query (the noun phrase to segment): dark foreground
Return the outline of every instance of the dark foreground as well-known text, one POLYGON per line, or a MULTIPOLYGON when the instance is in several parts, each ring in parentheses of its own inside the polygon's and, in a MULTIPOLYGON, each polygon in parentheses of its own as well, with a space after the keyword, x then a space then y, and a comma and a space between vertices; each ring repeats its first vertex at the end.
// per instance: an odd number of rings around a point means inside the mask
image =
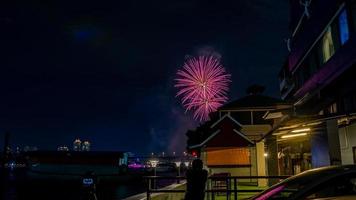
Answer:
MULTIPOLYGON (((2 172, 1 177, 1 199, 8 200, 23 200, 34 199, 45 200, 54 199, 69 200, 73 199, 80 200, 85 196, 85 190, 80 179, 69 179, 65 177, 61 178, 56 177, 56 178, 51 177, 39 179, 31 179, 22 172, 10 173, 6 172, 2 172)), ((111 200, 122 199, 145 191, 145 184, 142 176, 128 178, 119 181, 106 178, 105 180, 98 179, 96 186, 96 193, 99 200, 111 200)))

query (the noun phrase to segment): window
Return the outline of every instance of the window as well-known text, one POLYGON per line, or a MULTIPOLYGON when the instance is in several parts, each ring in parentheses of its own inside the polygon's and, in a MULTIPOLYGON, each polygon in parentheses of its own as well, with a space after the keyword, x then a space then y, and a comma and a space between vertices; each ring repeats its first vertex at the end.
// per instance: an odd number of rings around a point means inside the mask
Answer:
POLYGON ((328 109, 328 113, 330 114, 334 114, 337 113, 337 103, 334 103, 330 105, 327 109, 328 109))
POLYGON ((307 172, 304 174, 297 176, 293 179, 288 180, 290 181, 285 181, 267 190, 260 194, 256 199, 276 199, 280 200, 297 199, 315 199, 331 197, 344 196, 348 195, 348 199, 352 199, 349 197, 356 195, 356 174, 352 172, 345 174, 341 174, 329 179, 322 180, 325 176, 329 176, 335 173, 337 171, 327 171, 315 173, 313 172, 307 172))
MULTIPOLYGON (((296 83, 296 88, 300 88, 307 81, 330 59, 341 45, 345 44, 348 40, 350 36, 348 13, 347 13, 346 9, 342 9, 337 18, 328 26, 320 39, 310 52, 306 57, 297 70, 293 75, 294 82, 296 83)), ((356 2, 355 2, 352 9, 354 10, 353 15, 356 30, 356 2)))
POLYGON ((349 30, 348 26, 347 13, 345 9, 344 9, 339 16, 338 21, 339 21, 339 25, 340 39, 341 44, 344 44, 349 38, 349 30))
POLYGON ((324 35, 322 39, 322 56, 324 64, 326 62, 327 62, 334 53, 335 51, 333 42, 332 35, 331 27, 328 27, 327 30, 324 35))
POLYGON ((316 180, 321 177, 319 174, 314 174, 309 172, 310 176, 298 176, 294 179, 280 183, 280 184, 273 187, 272 187, 259 195, 257 199, 270 199, 287 200, 294 195, 296 195, 299 191, 308 187, 309 187, 309 185, 313 183, 313 180, 316 180), (262 198, 265 197, 267 198, 262 198))

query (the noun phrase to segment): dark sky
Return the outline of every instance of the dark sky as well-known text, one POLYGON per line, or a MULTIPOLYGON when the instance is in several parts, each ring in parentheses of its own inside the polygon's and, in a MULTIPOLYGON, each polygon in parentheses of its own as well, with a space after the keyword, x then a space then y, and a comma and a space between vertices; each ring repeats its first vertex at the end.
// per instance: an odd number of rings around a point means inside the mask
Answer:
MULTIPOLYGON (((185 131, 196 126, 190 113, 185 113, 175 96, 176 90, 173 86, 175 73, 183 63, 186 55, 196 55, 199 51, 207 49, 217 51, 222 57, 222 62, 228 72, 232 74, 232 83, 230 89, 230 100, 243 96, 248 85, 256 83, 267 86, 266 94, 279 97, 277 74, 287 53, 283 39, 288 37, 288 0, 259 0, 201 1, 185 0, 169 1, 165 0, 145 1, 132 0, 122 1, 59 1, 12 1, 0 7, 1 42, 0 47, 0 132, 11 131, 11 142, 15 145, 33 145, 43 149, 56 149, 59 144, 71 146, 73 139, 78 138, 91 140, 93 150, 126 150, 135 152, 182 151, 185 147, 185 131)), ((0 140, 2 146, 3 136, 0 140)))

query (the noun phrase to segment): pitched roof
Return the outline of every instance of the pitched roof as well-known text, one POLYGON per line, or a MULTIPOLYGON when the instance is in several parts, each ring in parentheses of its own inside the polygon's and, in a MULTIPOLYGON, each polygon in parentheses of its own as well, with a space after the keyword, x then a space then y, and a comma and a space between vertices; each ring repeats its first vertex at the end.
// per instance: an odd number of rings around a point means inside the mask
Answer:
POLYGON ((286 102, 281 99, 279 99, 271 97, 258 94, 253 94, 255 95, 249 95, 228 103, 223 106, 220 108, 218 109, 221 111, 225 110, 229 110, 243 108, 258 108, 269 107, 282 104, 287 104, 286 102))
POLYGON ((212 128, 219 124, 221 122, 226 118, 230 119, 230 120, 240 127, 242 127, 242 125, 232 117, 231 116, 230 114, 226 114, 218 120, 209 127, 212 128))
MULTIPOLYGON (((206 144, 207 143, 220 133, 221 133, 221 130, 219 129, 216 131, 203 141, 201 143, 189 146, 190 149, 199 148, 206 144)), ((239 131, 235 129, 233 129, 234 134, 235 133, 245 141, 245 144, 253 145, 255 143, 252 141, 242 133, 239 131)))

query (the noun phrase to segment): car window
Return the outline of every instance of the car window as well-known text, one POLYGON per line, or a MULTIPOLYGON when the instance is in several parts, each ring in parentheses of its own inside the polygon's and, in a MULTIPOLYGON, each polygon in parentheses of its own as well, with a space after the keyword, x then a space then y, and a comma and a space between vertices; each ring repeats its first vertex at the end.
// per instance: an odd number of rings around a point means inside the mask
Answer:
POLYGON ((263 200, 267 199, 280 200, 289 199, 289 197, 291 197, 295 195, 301 190, 308 187, 316 180, 319 180, 321 176, 322 177, 331 173, 330 171, 327 171, 323 172, 315 173, 311 172, 307 172, 296 176, 291 179, 287 179, 284 181, 276 185, 261 193, 256 197, 255 196, 255 200, 263 200))
POLYGON ((356 195, 356 173, 350 173, 352 174, 348 174, 336 177, 329 180, 324 183, 317 186, 309 192, 307 194, 305 198, 306 199, 313 199, 330 197, 334 197, 350 195, 356 195))
POLYGON ((256 200, 266 200, 264 199, 282 200, 287 199, 296 193, 300 190, 304 188, 309 184, 311 183, 311 177, 309 177, 302 179, 298 179, 297 181, 293 181, 282 183, 275 187, 273 187, 269 190, 255 199, 256 200))

